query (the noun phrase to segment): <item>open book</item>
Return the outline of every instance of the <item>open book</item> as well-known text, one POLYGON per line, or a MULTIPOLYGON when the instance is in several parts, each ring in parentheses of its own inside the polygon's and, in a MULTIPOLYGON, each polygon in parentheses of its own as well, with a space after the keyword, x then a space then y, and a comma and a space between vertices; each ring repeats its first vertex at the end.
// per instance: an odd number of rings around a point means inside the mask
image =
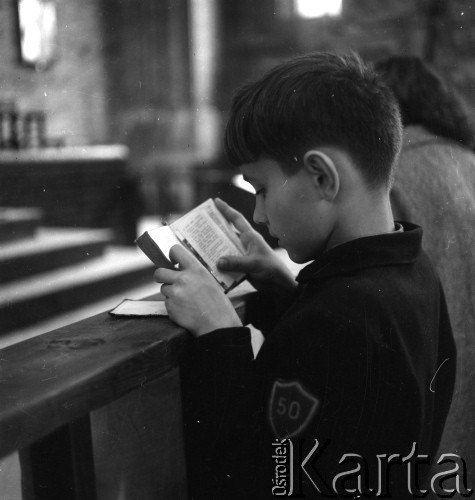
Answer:
POLYGON ((218 282, 226 292, 241 282, 244 278, 244 274, 236 273, 224 273, 218 270, 217 265, 219 258, 225 255, 244 255, 245 251, 242 244, 233 227, 224 217, 218 209, 212 199, 209 199, 169 225, 157 228, 144 232, 135 242, 157 267, 175 268, 169 258, 169 253, 172 246, 179 244, 189 249, 218 282))

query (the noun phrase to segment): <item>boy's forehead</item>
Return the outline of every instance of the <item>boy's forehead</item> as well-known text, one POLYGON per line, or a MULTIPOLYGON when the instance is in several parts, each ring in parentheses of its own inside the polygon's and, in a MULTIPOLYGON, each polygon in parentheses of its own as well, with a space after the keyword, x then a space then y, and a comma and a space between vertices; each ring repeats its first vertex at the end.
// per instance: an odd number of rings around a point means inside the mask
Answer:
POLYGON ((241 165, 240 169, 243 175, 243 178, 247 181, 260 180, 272 173, 276 173, 276 169, 280 169, 279 163, 274 160, 266 158, 262 158, 257 160, 258 161, 248 163, 241 165))

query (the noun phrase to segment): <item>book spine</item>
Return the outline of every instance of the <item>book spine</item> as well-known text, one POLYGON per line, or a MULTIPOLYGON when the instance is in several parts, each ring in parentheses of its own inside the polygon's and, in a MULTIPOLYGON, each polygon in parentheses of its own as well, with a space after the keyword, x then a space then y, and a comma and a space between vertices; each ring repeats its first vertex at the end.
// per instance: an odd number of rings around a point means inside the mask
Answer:
POLYGON ((143 252, 152 262, 157 267, 164 267, 168 268, 173 269, 173 266, 169 259, 166 257, 160 248, 147 233, 145 233, 135 240, 135 242, 143 252))

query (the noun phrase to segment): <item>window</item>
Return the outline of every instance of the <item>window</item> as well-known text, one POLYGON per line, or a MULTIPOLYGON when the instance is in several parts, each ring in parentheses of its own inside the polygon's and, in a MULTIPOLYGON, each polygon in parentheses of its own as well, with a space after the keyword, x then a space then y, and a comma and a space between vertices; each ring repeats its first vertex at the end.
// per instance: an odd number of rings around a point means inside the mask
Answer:
POLYGON ((318 18, 326 16, 339 16, 342 12, 342 0, 276 0, 276 8, 278 15, 283 18, 298 17, 310 19, 311 18, 318 18))
POLYGON ((56 47, 56 6, 53 0, 18 0, 18 13, 20 40, 20 46, 21 62, 35 67, 39 70, 46 68, 54 58, 56 47))
POLYGON ((341 14, 342 6, 342 0, 295 0, 295 10, 298 15, 305 18, 311 18, 322 17, 327 15, 332 16, 336 16, 341 14))

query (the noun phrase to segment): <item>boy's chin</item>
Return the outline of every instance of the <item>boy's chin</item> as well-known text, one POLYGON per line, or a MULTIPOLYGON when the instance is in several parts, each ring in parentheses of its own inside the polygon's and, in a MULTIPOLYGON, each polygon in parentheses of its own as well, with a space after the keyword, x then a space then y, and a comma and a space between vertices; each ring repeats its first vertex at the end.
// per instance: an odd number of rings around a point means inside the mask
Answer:
POLYGON ((305 264, 314 260, 325 250, 323 248, 319 248, 315 253, 303 252, 296 251, 287 248, 281 247, 286 251, 290 260, 296 264, 305 264))
POLYGON ((293 262, 297 264, 304 264, 308 262, 312 259, 307 256, 303 256, 289 250, 285 249, 288 255, 289 259, 293 262))

